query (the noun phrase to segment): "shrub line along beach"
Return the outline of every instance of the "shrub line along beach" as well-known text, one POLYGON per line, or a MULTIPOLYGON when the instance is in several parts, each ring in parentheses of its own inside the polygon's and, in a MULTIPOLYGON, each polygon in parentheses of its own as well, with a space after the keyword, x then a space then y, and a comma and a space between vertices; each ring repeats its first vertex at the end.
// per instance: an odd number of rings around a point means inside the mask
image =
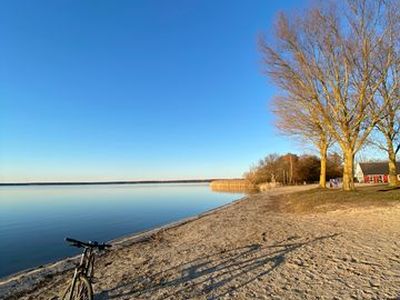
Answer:
MULTIPOLYGON (((400 294, 400 255, 398 251, 400 244, 400 189, 387 189, 381 186, 360 187, 356 193, 315 189, 311 186, 277 188, 266 192, 251 195, 217 210, 135 238, 127 239, 97 261, 96 283, 94 288, 97 299, 314 299, 318 298, 341 299, 396 299, 400 294)), ((9 278, 7 284, 0 283, 0 297, 4 299, 57 299, 71 275, 71 269, 55 274, 49 274, 29 283, 30 274, 20 274, 18 279, 9 278), (10 289, 10 284, 14 284, 14 288, 10 289)))

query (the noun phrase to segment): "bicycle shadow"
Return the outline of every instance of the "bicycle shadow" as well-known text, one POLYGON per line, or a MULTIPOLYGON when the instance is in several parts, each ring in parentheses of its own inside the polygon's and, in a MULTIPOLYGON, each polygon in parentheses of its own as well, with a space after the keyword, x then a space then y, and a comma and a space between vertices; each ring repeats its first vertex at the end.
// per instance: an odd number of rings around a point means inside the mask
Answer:
POLYGON ((231 294, 243 287, 267 275, 283 264, 288 254, 304 246, 327 239, 334 238, 341 234, 337 233, 330 235, 322 236, 310 240, 293 242, 292 238, 277 244, 272 245, 252 244, 203 256, 147 276, 141 276, 124 281, 117 286, 101 293, 94 299, 103 300, 123 298, 162 299, 170 299, 180 297, 184 299, 199 297, 207 297, 207 299, 217 299, 225 295, 231 294))

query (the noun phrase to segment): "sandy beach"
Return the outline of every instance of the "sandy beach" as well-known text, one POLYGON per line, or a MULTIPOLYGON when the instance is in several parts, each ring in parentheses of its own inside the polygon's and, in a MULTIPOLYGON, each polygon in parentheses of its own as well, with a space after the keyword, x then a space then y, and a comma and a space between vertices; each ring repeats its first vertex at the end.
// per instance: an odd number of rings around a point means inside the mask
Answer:
MULTIPOLYGON (((400 292, 400 204, 384 207, 349 208, 316 213, 290 213, 276 209, 276 203, 282 194, 309 188, 301 187, 283 188, 249 196, 224 208, 170 228, 154 231, 141 238, 124 243, 99 258, 96 264, 96 281, 94 285, 95 299, 398 299, 400 292)), ((29 279, 35 275, 23 274, 0 283, 0 299, 57 299, 71 276, 71 271, 59 271, 58 274, 52 274, 33 280, 29 279)))

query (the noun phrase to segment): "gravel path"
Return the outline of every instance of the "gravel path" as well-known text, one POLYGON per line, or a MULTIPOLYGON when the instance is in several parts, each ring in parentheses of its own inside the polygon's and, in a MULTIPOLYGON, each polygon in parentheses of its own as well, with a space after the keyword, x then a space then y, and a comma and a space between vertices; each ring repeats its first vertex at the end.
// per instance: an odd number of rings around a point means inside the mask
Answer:
MULTIPOLYGON (((326 213, 300 215, 274 212, 270 195, 288 192, 287 188, 251 196, 221 210, 180 226, 161 231, 144 241, 112 251, 97 261, 97 282, 94 287, 97 299, 398 299, 400 293, 400 205, 387 208, 367 208, 335 211, 326 213)), ((10 299, 56 299, 71 272, 66 272, 42 281, 29 292, 17 295, 11 291, 10 299)))

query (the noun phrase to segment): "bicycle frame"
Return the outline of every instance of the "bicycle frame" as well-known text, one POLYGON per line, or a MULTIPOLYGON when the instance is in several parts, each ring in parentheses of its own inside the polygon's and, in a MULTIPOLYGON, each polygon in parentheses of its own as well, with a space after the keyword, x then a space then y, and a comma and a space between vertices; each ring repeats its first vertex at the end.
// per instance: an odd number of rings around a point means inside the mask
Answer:
POLYGON ((92 299, 93 295, 93 289, 92 285, 93 283, 94 273, 95 253, 103 251, 113 246, 105 243, 99 243, 95 241, 84 242, 67 237, 66 236, 65 241, 71 244, 71 246, 84 249, 81 255, 79 264, 77 266, 74 271, 74 274, 71 283, 67 287, 62 297, 63 300, 72 300, 75 296, 79 296, 86 291, 82 290, 86 287, 89 299, 92 299), (80 285, 76 286, 79 279, 80 285), (79 290, 75 291, 76 287, 79 290), (76 291, 76 295, 74 293, 76 291))
POLYGON ((69 295, 69 300, 72 300, 73 294, 74 291, 77 278, 82 274, 86 276, 89 280, 91 280, 94 273, 94 260, 93 249, 89 248, 85 248, 84 252, 81 255, 81 257, 79 265, 75 268, 70 290, 69 295))

